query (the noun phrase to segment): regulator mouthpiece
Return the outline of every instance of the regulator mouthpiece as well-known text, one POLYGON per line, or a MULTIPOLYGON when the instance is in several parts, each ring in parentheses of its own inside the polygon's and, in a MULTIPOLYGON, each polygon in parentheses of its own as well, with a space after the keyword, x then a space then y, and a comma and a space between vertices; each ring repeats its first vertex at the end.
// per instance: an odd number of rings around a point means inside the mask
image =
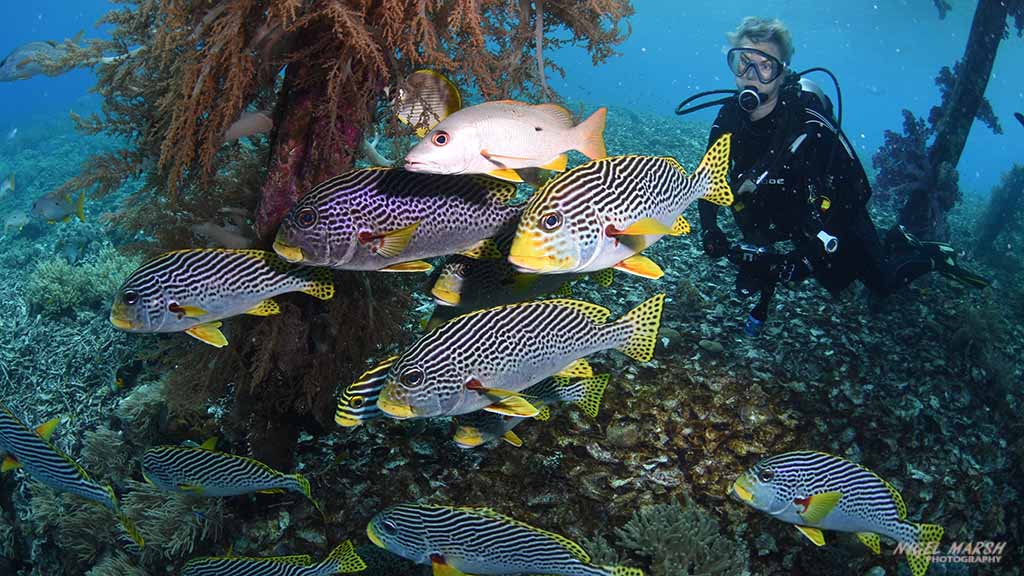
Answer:
POLYGON ((738 93, 737 96, 739 106, 746 112, 751 113, 761 105, 762 101, 761 95, 756 88, 745 88, 738 93))

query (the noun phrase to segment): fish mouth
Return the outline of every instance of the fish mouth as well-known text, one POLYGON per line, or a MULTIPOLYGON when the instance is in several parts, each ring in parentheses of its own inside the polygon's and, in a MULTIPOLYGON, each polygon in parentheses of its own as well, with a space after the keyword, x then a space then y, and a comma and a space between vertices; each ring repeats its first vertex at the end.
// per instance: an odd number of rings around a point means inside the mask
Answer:
POLYGON ((383 549, 387 549, 383 542, 373 529, 373 525, 372 520, 367 526, 367 535, 370 540, 378 547, 383 549))
POLYGON ((410 405, 394 400, 390 396, 385 389, 378 398, 378 408, 387 415, 395 419, 409 419, 416 416, 415 410, 410 405))
POLYGON ((483 444, 483 438, 481 432, 476 427, 468 426, 461 426, 455 431, 454 440, 459 447, 464 449, 477 447, 483 444))
POLYGON ((135 329, 137 327, 128 317, 124 310, 123 311, 116 303, 110 312, 110 321, 112 325, 121 330, 127 331, 135 329))
POLYGON ((349 428, 358 426, 362 424, 362 421, 356 418, 350 416, 344 415, 335 415, 335 421, 338 425, 349 428))
POLYGON ((300 248, 287 244, 279 239, 275 239, 273 246, 273 250, 280 256, 287 261, 292 262, 300 262, 304 260, 303 254, 300 248))
POLYGON ((538 274, 563 270, 554 258, 549 256, 539 256, 513 253, 508 256, 508 261, 520 272, 538 274))
POLYGON ((431 289, 431 293, 439 305, 458 306, 461 301, 461 294, 451 289, 436 286, 431 289))
POLYGON ((740 476, 734 483, 729 493, 744 503, 752 505, 754 500, 754 496, 752 492, 752 487, 745 476, 740 476))

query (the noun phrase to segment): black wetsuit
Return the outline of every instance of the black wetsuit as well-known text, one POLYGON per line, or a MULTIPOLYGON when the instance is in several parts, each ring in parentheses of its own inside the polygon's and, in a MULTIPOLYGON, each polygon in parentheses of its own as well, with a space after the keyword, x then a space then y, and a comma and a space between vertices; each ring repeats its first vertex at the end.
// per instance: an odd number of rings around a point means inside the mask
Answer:
MULTIPOLYGON (((830 292, 837 293, 859 278, 875 294, 886 295, 934 267, 929 258, 887 259, 866 205, 871 193, 869 181, 853 148, 842 133, 836 130, 816 96, 791 83, 781 94, 775 109, 767 116, 755 122, 733 100, 722 107, 711 130, 708 147, 724 133, 732 133, 730 184, 736 196, 731 210, 746 243, 766 247, 781 241, 793 241, 793 250, 787 254, 787 260, 795 264, 792 273, 782 280, 798 281, 812 274, 830 292), (838 240, 838 249, 828 254, 817 234, 823 230, 838 240), (743 182, 748 179, 759 182, 753 192, 739 193, 743 182)), ((699 207, 703 232, 717 228, 717 206, 702 201, 699 207)))

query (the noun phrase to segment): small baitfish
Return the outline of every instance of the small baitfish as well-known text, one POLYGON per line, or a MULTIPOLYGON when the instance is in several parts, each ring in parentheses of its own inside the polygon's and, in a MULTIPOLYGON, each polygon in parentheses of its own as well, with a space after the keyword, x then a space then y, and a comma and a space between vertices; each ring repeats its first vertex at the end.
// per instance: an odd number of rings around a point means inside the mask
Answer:
POLYGON ((914 523, 907 520, 907 508, 899 492, 889 483, 865 467, 840 457, 813 451, 796 451, 766 458, 741 475, 733 484, 731 493, 741 501, 782 521, 796 525, 797 529, 818 546, 825 545, 822 529, 856 533, 859 539, 876 554, 880 553, 880 535, 920 550, 921 554, 909 553, 907 557, 913 576, 924 576, 930 562, 930 552, 926 551, 930 543, 938 544, 944 529, 939 525, 914 523))
POLYGON ((214 450, 215 442, 212 438, 199 447, 173 446, 169 445, 153 447, 145 451, 142 458, 142 473, 147 482, 163 490, 177 492, 187 492, 210 497, 236 496, 254 493, 273 494, 287 491, 303 494, 319 512, 321 506, 312 498, 309 480, 300 474, 285 474, 254 459, 214 450))
POLYGON ((536 574, 576 576, 643 576, 642 570, 620 566, 600 566, 592 564, 589 555, 576 543, 563 536, 534 527, 488 508, 454 507, 402 504, 384 510, 373 517, 367 527, 367 534, 374 544, 418 564, 431 565, 435 576, 536 574))
POLYGON ((333 574, 359 572, 366 569, 366 564, 358 555, 351 541, 346 541, 334 549, 323 561, 315 564, 309 555, 298 555, 275 557, 202 557, 189 560, 181 571, 181 576, 325 576, 333 574))
MULTIPOLYGON (((549 406, 558 403, 570 403, 578 405, 586 415, 596 419, 601 401, 610 376, 606 373, 589 378, 572 381, 568 378, 556 376, 544 380, 522 391, 523 397, 542 410, 535 419, 544 421, 550 417, 549 406)), ((501 438, 516 447, 522 446, 522 441, 512 430, 527 418, 497 414, 485 411, 479 411, 459 418, 454 440, 458 446, 465 449, 477 447, 497 438, 501 438)))
POLYGON ((521 272, 546 274, 571 272, 580 273, 612 268, 650 278, 659 278, 663 273, 659 266, 639 253, 664 236, 686 234, 691 227, 682 214, 693 201, 699 198, 721 205, 731 205, 733 198, 728 179, 730 135, 726 133, 711 147, 693 174, 689 176, 674 158, 649 156, 616 156, 588 162, 548 182, 529 199, 510 250, 509 259, 521 272))
POLYGON ((523 178, 517 169, 540 168, 561 172, 566 169, 569 150, 577 150, 592 160, 606 156, 603 134, 607 112, 606 108, 600 108, 580 124, 575 126, 571 112, 554 103, 532 104, 510 100, 486 102, 458 110, 442 120, 405 156, 404 167, 408 171, 438 174, 486 174, 509 181, 522 182, 523 178))
POLYGON ((126 279, 117 293, 110 314, 110 321, 117 328, 131 332, 184 332, 210 345, 223 348, 228 342, 220 329, 222 319, 242 314, 266 316, 280 313, 280 307, 272 298, 278 295, 291 292, 304 292, 325 301, 333 297, 334 287, 330 271, 291 264, 282 260, 271 252, 255 250, 206 249, 191 249, 168 252, 146 262, 126 279))
POLYGON ((455 84, 441 74, 431 69, 421 69, 410 74, 397 88, 391 101, 392 110, 400 121, 415 128, 417 136, 421 138, 440 121, 461 108, 462 104, 461 96, 455 84))
POLYGON ((653 356, 665 295, 659 293, 614 322, 608 322, 611 311, 596 304, 570 299, 556 299, 494 307, 458 316, 421 337, 390 368, 387 382, 378 399, 378 407, 389 416, 399 419, 464 414, 481 409, 514 416, 533 417, 540 411, 519 393, 524 389, 550 376, 591 377, 593 373, 584 356, 612 347, 641 362, 649 361, 653 356))
POLYGON ((354 382, 347 387, 339 400, 335 415, 335 421, 339 426, 350 427, 357 426, 368 420, 384 416, 376 404, 379 395, 387 380, 387 376, 391 366, 399 356, 395 355, 386 359, 364 373, 354 382))
POLYGON ((67 492, 98 503, 110 509, 121 523, 128 536, 139 546, 143 547, 143 540, 133 522, 120 511, 117 497, 111 485, 98 485, 79 464, 48 441, 60 421, 56 417, 33 430, 27 426, 4 405, 0 403, 0 452, 7 453, 0 468, 4 472, 20 467, 35 480, 59 492, 67 492))
POLYGON ((396 169, 377 167, 350 171, 319 184, 294 205, 280 226, 273 249, 287 261, 350 270, 374 270, 396 272, 430 271, 431 266, 422 259, 459 253, 483 258, 488 247, 494 251, 489 239, 518 220, 524 204, 512 204, 516 194, 515 185, 483 176, 448 176, 414 173, 396 169))

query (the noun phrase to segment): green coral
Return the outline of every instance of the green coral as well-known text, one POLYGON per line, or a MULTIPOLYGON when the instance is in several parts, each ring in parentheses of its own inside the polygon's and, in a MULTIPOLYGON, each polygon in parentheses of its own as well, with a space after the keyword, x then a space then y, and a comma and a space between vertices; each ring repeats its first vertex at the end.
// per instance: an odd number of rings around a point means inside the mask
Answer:
POLYGON ((111 246, 107 245, 80 263, 73 265, 58 255, 38 261, 24 284, 24 297, 31 308, 48 316, 57 316, 72 313, 83 307, 94 308, 108 304, 122 281, 139 265, 140 260, 123 255, 111 246))
MULTIPOLYGON (((620 545, 650 559, 650 565, 654 576, 733 575, 746 574, 748 552, 745 545, 722 534, 718 523, 708 512, 688 501, 684 507, 675 499, 672 503, 641 507, 623 527, 615 530, 620 545)), ((599 549, 611 547, 595 546, 599 549)))

